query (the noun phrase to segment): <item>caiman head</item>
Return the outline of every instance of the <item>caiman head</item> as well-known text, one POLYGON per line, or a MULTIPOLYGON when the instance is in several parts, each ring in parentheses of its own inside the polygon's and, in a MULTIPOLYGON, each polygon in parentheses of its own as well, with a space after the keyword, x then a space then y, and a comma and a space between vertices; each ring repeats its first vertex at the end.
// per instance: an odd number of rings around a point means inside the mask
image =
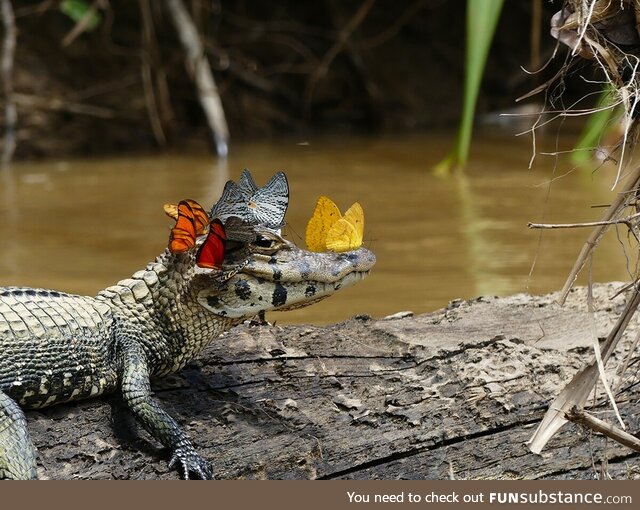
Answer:
POLYGON ((255 239, 247 243, 232 243, 227 249, 223 266, 219 271, 202 269, 194 265, 192 287, 199 305, 216 315, 232 319, 250 318, 262 311, 287 310, 303 307, 319 301, 346 287, 353 285, 368 275, 376 260, 372 252, 364 248, 341 253, 307 251, 286 240, 275 230, 257 226, 255 230, 255 239))

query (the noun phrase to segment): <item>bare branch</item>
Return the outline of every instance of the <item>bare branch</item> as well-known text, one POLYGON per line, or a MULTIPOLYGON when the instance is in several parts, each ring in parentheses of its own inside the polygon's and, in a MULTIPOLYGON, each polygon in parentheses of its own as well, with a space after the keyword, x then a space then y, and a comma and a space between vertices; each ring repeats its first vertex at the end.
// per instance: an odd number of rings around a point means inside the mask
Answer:
MULTIPOLYGON (((599 375, 598 366, 594 355, 585 366, 575 374, 572 380, 553 401, 528 444, 531 451, 539 454, 546 444, 567 421, 566 414, 570 409, 576 406, 583 406, 589 394, 597 382, 599 375)), ((624 310, 611 330, 607 338, 601 345, 601 355, 603 364, 605 364, 613 352, 633 316, 640 305, 640 290, 635 288, 633 294, 628 300, 624 310)))
POLYGON ((149 0, 138 0, 139 7, 141 14, 143 27, 142 34, 142 41, 141 58, 142 62, 141 69, 142 82, 143 82, 145 102, 151 127, 156 141, 161 146, 165 146, 167 142, 167 138, 159 115, 152 77, 152 46, 155 40, 155 33, 149 0))
POLYGON ((566 418, 571 421, 577 423, 597 432, 601 433, 623 445, 640 452, 640 439, 622 430, 599 419, 588 413, 578 406, 575 406, 565 413, 566 418))
POLYGON ((332 62, 345 46, 353 32, 357 29, 364 20, 376 1, 374 0, 364 0, 360 7, 339 33, 336 41, 331 48, 327 51, 309 79, 305 92, 305 98, 304 102, 306 114, 309 112, 313 95, 317 82, 326 75, 332 62))
POLYGON ((561 292, 559 303, 563 304, 580 271, 583 267, 590 253, 597 245, 609 225, 605 222, 609 222, 623 209, 627 194, 636 189, 640 180, 640 166, 637 166, 631 173, 625 185, 615 198, 612 203, 603 215, 602 225, 596 226, 584 244, 565 283, 561 292))
POLYGON ((534 229, 552 229, 573 228, 577 228, 601 226, 606 226, 618 224, 625 224, 632 228, 631 222, 632 220, 640 217, 640 213, 635 213, 635 214, 616 220, 612 220, 591 222, 577 223, 555 224, 528 223, 528 227, 534 229))
POLYGON ((15 104, 55 111, 64 111, 76 114, 86 115, 106 119, 116 118, 118 116, 115 111, 110 109, 83 103, 75 102, 53 97, 42 97, 34 95, 15 93, 14 98, 15 104))
POLYGON ((8 164, 11 160, 15 151, 16 144, 17 109, 14 101, 13 88, 13 66, 17 35, 16 34, 15 19, 12 5, 10 0, 1 0, 0 8, 4 31, 1 64, 1 70, 3 93, 5 100, 5 130, 4 145, 2 157, 2 165, 8 164))
POLYGON ((218 156, 225 157, 228 153, 229 132, 221 101, 215 81, 200 38, 195 25, 192 19, 181 0, 166 0, 166 5, 169 10, 187 57, 188 64, 193 71, 196 86, 201 104, 207 118, 218 156))
POLYGON ((104 8, 104 0, 94 0, 93 4, 87 10, 82 17, 67 34, 63 39, 61 43, 61 47, 67 47, 79 36, 88 29, 99 7, 104 8))

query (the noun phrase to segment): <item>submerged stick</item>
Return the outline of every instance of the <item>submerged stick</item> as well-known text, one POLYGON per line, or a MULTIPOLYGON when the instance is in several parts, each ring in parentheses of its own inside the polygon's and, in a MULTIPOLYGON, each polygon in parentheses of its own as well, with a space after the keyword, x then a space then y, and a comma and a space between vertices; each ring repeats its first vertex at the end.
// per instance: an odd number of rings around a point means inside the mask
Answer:
POLYGON ((222 104, 204 48, 194 23, 190 15, 181 0, 166 0, 166 5, 169 10, 178 35, 186 54, 188 63, 192 70, 199 98, 207 120, 218 156, 225 157, 228 153, 229 132, 222 104))
POLYGON ((634 436, 588 413, 579 407, 575 406, 565 413, 566 418, 572 422, 577 423, 602 434, 633 450, 640 451, 640 440, 634 436))
POLYGON ((1 70, 3 93, 5 100, 5 128, 4 145, 2 157, 2 166, 8 164, 11 160, 15 151, 16 144, 17 109, 14 101, 13 92, 13 70, 14 56, 16 44, 16 35, 15 18, 12 5, 10 0, 1 0, 0 9, 3 24, 4 32, 1 63, 1 70))

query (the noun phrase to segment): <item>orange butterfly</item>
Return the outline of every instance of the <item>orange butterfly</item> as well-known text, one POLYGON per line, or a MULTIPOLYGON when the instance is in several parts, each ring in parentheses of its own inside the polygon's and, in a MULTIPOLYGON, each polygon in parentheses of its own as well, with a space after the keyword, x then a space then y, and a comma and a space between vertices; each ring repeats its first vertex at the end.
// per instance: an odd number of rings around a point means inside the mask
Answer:
POLYGON ((199 249, 196 258, 196 262, 199 267, 210 269, 220 268, 224 259, 226 240, 227 239, 224 227, 221 221, 217 218, 210 222, 209 232, 204 242, 199 249))
POLYGON ((180 201, 177 205, 173 204, 164 204, 165 213, 176 220, 176 225, 172 228, 169 241, 169 249, 173 254, 184 253, 195 246, 196 237, 207 232, 209 225, 209 218, 206 212, 198 203, 190 199, 180 201))

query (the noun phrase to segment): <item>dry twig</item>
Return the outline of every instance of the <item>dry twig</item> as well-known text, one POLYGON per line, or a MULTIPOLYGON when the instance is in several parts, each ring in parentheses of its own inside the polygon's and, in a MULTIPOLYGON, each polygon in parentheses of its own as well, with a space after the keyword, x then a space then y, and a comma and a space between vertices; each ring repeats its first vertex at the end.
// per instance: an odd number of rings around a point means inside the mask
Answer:
POLYGON ((305 117, 309 115, 313 94, 318 81, 326 76, 331 64, 336 57, 344 48, 353 32, 357 29, 364 20, 376 1, 374 0, 365 0, 353 16, 340 31, 336 40, 332 47, 327 51, 318 65, 310 77, 307 84, 304 96, 305 117))
MULTIPOLYGON (((575 406, 583 406, 589 394, 598 380, 599 374, 598 365, 594 355, 591 360, 579 371, 575 375, 571 381, 554 400, 532 437, 528 442, 530 450, 535 453, 540 453, 542 449, 551 438, 566 422, 566 413, 575 406)), ((640 290, 635 286, 633 293, 620 317, 601 347, 602 364, 606 364, 640 304, 640 290)))
POLYGON ((105 1, 103 0, 95 0, 82 17, 67 34, 62 40, 61 45, 63 48, 68 46, 90 26, 93 18, 96 15, 98 8, 106 8, 105 1))
POLYGON ((559 303, 564 304, 569 292, 592 250, 598 245, 600 240, 613 220, 621 211, 626 206, 625 200, 629 193, 637 189, 640 182, 640 166, 637 166, 631 173, 626 182, 626 184, 618 193, 604 214, 600 224, 596 226, 584 244, 562 289, 559 303))
POLYGON ((632 220, 640 217, 640 213, 636 213, 626 217, 616 220, 590 222, 576 223, 556 224, 528 223, 528 227, 534 229, 552 229, 573 228, 577 228, 601 226, 606 226, 618 224, 626 224, 631 230, 633 226, 632 220))
POLYGON ((107 119, 111 119, 118 116, 115 111, 107 108, 81 103, 53 97, 43 97, 32 95, 15 93, 14 98, 16 104, 56 111, 63 111, 78 114, 107 119))
POLYGON ((593 416, 580 407, 574 406, 565 413, 566 418, 571 421, 582 425, 590 429, 603 434, 623 445, 640 452, 640 439, 628 433, 593 416))

